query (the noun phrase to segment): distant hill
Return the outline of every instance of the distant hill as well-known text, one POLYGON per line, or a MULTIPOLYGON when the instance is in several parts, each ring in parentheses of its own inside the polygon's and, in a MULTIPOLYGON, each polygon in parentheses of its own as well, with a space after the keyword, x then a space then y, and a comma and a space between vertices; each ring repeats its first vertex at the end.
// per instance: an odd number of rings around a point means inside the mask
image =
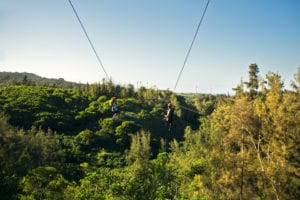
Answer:
POLYGON ((50 86, 54 86, 66 88, 71 88, 80 84, 78 83, 66 81, 62 78, 56 79, 50 78, 52 79, 42 77, 32 73, 22 72, 23 73, 15 72, 0 72, 0 86, 11 85, 37 85, 50 86))

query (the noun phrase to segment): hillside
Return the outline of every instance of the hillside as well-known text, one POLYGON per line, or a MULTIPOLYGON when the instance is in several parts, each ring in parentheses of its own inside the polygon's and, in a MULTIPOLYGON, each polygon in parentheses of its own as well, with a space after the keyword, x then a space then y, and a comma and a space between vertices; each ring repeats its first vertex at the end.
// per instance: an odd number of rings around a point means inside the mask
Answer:
POLYGON ((72 82, 65 81, 65 80, 61 78, 57 79, 51 79, 42 77, 32 73, 22 72, 24 73, 14 72, 0 72, 0 86, 11 85, 21 85, 19 84, 26 85, 37 85, 50 86, 54 86, 66 88, 71 88, 80 84, 72 82))

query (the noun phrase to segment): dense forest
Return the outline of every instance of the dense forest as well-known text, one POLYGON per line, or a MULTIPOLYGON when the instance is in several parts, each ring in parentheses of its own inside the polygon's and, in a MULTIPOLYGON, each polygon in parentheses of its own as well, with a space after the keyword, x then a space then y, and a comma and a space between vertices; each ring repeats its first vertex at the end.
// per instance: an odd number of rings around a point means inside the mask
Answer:
POLYGON ((300 196, 300 66, 295 74, 295 80, 289 89, 285 89, 280 74, 270 73, 261 78, 257 64, 251 64, 248 70, 249 76, 247 81, 242 81, 234 89, 235 95, 189 94, 176 94, 170 91, 143 87, 136 88, 132 85, 122 86, 107 80, 91 84, 83 84, 67 82, 62 79, 47 79, 28 73, 0 73, 0 198, 4 200, 19 199, 23 200, 56 199, 77 200, 81 199, 114 200, 168 200, 204 200, 227 199, 297 200, 300 196), (175 106, 174 121, 172 128, 168 131, 168 124, 163 120, 169 101, 175 106), (110 98, 116 96, 120 114, 116 115, 111 114, 110 98))

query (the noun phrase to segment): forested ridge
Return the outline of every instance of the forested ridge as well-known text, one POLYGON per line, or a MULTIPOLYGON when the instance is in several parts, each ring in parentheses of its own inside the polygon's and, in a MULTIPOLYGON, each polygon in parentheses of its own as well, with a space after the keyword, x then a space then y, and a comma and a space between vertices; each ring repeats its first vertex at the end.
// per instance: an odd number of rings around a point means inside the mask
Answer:
POLYGON ((176 94, 170 91, 143 87, 136 88, 132 85, 121 86, 110 81, 88 84, 67 83, 61 78, 50 83, 45 79, 27 74, 12 78, 11 74, 0 75, 0 199, 64 199, 68 200, 85 199, 141 200, 156 199, 192 200, 239 199, 287 200, 299 199, 300 193, 300 66, 295 74, 295 81, 290 89, 284 89, 280 74, 270 72, 261 78, 257 64, 250 64, 248 81, 242 81, 234 89, 236 95, 188 94, 190 95, 176 94), (174 124, 170 131, 163 117, 170 101, 175 105, 174 124), (112 115, 109 102, 112 96, 117 96, 117 102, 121 115, 112 115))
POLYGON ((54 86, 66 88, 72 88, 72 87, 80 85, 81 84, 77 83, 66 81, 62 78, 56 79, 51 79, 42 77, 35 74, 23 72, 24 73, 14 72, 0 72, 0 86, 15 85, 33 85, 54 86))

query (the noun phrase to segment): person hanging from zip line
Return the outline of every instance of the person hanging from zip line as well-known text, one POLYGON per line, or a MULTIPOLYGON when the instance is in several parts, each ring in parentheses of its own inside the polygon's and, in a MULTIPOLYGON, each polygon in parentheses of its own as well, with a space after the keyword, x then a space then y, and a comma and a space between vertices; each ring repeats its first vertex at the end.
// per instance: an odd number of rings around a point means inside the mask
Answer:
POLYGON ((120 112, 117 106, 117 102, 116 104, 117 98, 116 97, 112 97, 110 102, 111 110, 113 114, 113 116, 116 115, 118 115, 120 112))
POLYGON ((169 126, 169 131, 170 131, 173 124, 174 107, 173 107, 172 103, 168 103, 168 107, 167 114, 164 116, 166 121, 168 122, 169 126))

